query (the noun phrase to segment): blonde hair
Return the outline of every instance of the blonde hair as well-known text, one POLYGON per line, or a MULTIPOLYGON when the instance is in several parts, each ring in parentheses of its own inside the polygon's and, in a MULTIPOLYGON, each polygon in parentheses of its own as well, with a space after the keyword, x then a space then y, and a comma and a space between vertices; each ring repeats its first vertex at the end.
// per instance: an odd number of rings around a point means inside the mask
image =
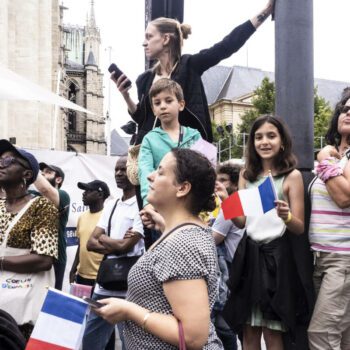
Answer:
MULTIPOLYGON (((169 34, 170 37, 169 42, 170 57, 173 62, 174 63, 180 60, 183 43, 183 40, 187 39, 191 32, 191 26, 187 24, 182 24, 178 21, 174 19, 170 18, 163 17, 159 17, 148 23, 156 27, 158 31, 162 34, 169 34)), ((154 68, 157 73, 159 73, 159 63, 154 68)), ((172 70, 169 66, 169 72, 172 70)))

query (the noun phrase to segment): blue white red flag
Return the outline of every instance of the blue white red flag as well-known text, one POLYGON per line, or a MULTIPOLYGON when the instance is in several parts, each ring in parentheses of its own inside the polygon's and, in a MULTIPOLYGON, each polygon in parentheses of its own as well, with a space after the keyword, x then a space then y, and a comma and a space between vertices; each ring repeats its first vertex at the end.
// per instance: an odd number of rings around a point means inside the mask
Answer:
POLYGON ((54 289, 49 289, 33 331, 25 350, 74 350, 80 347, 85 324, 85 316, 89 305, 84 301, 78 298, 54 289))
POLYGON ((224 217, 227 220, 237 217, 242 216, 261 216, 272 209, 276 207, 275 200, 277 199, 276 192, 275 188, 273 183, 272 176, 268 176, 264 182, 255 188, 240 190, 230 195, 227 199, 222 202, 221 206, 223 211, 224 217))

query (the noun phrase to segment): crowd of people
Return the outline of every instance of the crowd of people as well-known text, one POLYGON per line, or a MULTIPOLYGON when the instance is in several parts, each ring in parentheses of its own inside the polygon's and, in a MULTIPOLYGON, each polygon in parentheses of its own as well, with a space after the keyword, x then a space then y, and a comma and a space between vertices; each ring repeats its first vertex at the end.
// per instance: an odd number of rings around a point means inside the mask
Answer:
MULTIPOLYGON (((207 156, 193 149, 198 141, 212 143, 212 134, 207 103, 201 79, 203 72, 238 50, 271 13, 275 2, 271 0, 257 16, 237 27, 219 43, 194 55, 181 55, 182 42, 190 33, 190 27, 168 18, 159 18, 150 22, 146 30, 144 44, 146 55, 157 62, 153 68, 140 75, 136 83, 140 102, 134 103, 130 97, 128 79, 123 75, 116 80, 111 76, 126 101, 131 118, 139 125, 134 144, 139 145, 138 166, 138 185, 133 184, 127 173, 129 164, 127 155, 118 158, 114 171, 115 183, 122 193, 114 201, 104 202, 111 195, 108 185, 101 179, 77 183, 87 210, 79 217, 76 231, 79 243, 73 264, 70 269, 69 283, 90 287, 91 298, 99 303, 88 312, 82 343, 83 350, 115 349, 115 329, 119 333, 123 349, 218 349, 237 350, 238 337, 244 350, 260 350, 262 337, 268 350, 279 350, 292 348, 317 350, 350 349, 350 281, 349 277, 350 157, 350 92, 346 89, 335 109, 326 137, 328 145, 318 153, 316 174, 307 191, 294 154, 291 135, 282 119, 273 115, 262 115, 252 123, 247 144, 244 164, 240 166, 229 162, 216 166, 207 156), (260 216, 242 216, 226 221, 220 203, 239 190, 257 188, 268 177, 272 178, 276 192, 275 208, 260 216), (298 256, 306 247, 306 252, 314 257, 313 279, 304 272, 309 269, 298 256), (307 234, 309 240, 298 240, 307 234)), ((0 327, 0 348, 23 349, 33 329, 48 285, 61 290, 67 263, 65 230, 68 218, 70 201, 68 193, 61 189, 65 176, 64 170, 54 165, 39 162, 30 152, 14 146, 6 140, 0 140, 0 317, 8 327, 0 327)))

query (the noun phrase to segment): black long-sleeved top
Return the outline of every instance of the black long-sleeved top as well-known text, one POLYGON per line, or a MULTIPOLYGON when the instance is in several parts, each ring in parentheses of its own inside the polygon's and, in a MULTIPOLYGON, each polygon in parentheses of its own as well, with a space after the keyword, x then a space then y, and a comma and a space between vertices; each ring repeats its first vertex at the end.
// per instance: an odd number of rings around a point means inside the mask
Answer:
MULTIPOLYGON (((171 79, 179 83, 183 89, 186 106, 184 111, 180 112, 179 120, 182 125, 191 127, 198 130, 204 139, 210 142, 213 141, 210 118, 207 100, 201 78, 202 74, 211 67, 217 64, 222 60, 231 56, 234 52, 238 51, 255 31, 255 27, 252 24, 250 20, 237 27, 221 41, 217 43, 210 48, 202 50, 198 53, 193 55, 182 55, 180 61, 174 70, 171 75, 171 79)), ((148 96, 150 88, 156 74, 151 68, 139 76, 136 81, 139 102, 137 105, 137 110, 131 116, 138 125, 138 135, 136 139, 136 144, 141 143, 144 136, 152 129, 155 119, 148 96)))

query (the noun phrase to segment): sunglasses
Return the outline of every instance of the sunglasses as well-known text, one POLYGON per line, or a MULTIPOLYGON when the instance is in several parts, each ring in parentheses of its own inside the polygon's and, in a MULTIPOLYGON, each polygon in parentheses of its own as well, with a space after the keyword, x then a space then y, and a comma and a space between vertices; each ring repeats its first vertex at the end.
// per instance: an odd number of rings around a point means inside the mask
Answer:
POLYGON ((340 113, 346 113, 350 110, 350 106, 348 105, 346 105, 342 107, 340 111, 340 113))
POLYGON ((22 163, 21 161, 14 157, 10 156, 2 158, 0 158, 0 165, 3 169, 4 168, 8 167, 13 164, 18 164, 25 168, 26 169, 28 169, 28 166, 22 163))

